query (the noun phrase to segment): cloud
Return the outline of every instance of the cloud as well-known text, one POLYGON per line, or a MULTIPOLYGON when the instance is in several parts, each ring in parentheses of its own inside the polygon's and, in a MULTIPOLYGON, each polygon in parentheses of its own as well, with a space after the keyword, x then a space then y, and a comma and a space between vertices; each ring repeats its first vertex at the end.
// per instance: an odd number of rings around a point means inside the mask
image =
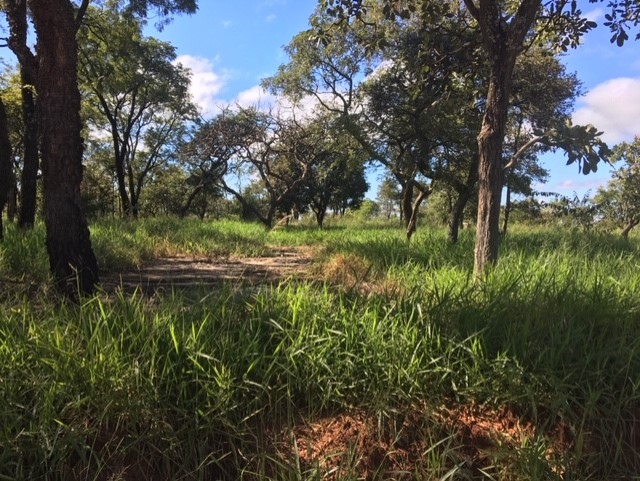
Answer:
POLYGON ((230 20, 225 20, 221 22, 224 29, 230 28, 233 24, 234 23, 230 20))
POLYGON ((539 190, 544 190, 563 193, 571 193, 575 192, 583 195, 588 192, 594 193, 597 188, 605 186, 608 182, 608 178, 592 178, 584 180, 566 179, 557 183, 547 184, 538 184, 535 188, 539 190))
POLYGON ((604 15, 604 11, 600 8, 596 8, 591 10, 584 13, 583 15, 586 19, 590 21, 599 22, 602 17, 603 19, 604 15))
POLYGON ((267 23, 271 23, 275 21, 277 19, 277 15, 275 14, 269 14, 265 19, 265 20, 267 23))
POLYGON ((640 135, 640 78, 629 78, 623 77, 609 80, 598 85, 579 100, 580 107, 574 112, 572 120, 576 124, 592 124, 605 133, 602 137, 604 141, 611 145, 624 141, 631 141, 635 135, 640 135))
POLYGON ((220 102, 217 96, 225 85, 226 80, 224 74, 219 74, 214 71, 213 63, 209 59, 187 55, 181 55, 175 61, 187 68, 191 71, 191 81, 190 92, 193 100, 200 109, 203 114, 209 115, 220 110, 218 106, 220 102))
POLYGON ((277 97, 271 94, 258 85, 257 85, 239 93, 234 101, 235 104, 243 108, 252 107, 257 107, 266 110, 277 105, 278 102, 277 97))

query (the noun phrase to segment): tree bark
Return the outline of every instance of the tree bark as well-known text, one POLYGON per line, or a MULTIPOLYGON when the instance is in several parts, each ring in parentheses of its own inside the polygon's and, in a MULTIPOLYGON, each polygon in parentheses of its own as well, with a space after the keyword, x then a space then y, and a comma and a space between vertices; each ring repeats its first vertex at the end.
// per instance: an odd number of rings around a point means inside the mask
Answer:
POLYGON ((83 140, 81 136, 80 97, 77 80, 77 53, 76 30, 73 4, 68 0, 28 0, 37 36, 38 54, 38 109, 40 125, 40 143, 42 158, 44 205, 44 217, 46 229, 46 243, 50 266, 56 286, 62 294, 75 300, 79 293, 88 294, 93 292, 98 281, 98 270, 97 261, 91 246, 90 234, 81 203, 80 188, 82 173, 83 140))
POLYGON ((459 230, 463 224, 464 212, 467 204, 471 198, 478 180, 478 157, 476 154, 470 165, 467 177, 465 184, 460 184, 456 190, 458 195, 456 200, 450 212, 448 224, 448 241, 452 244, 456 244, 459 236, 459 230))
POLYGON ((430 192, 423 191, 421 190, 412 205, 411 212, 411 216, 407 225, 406 234, 407 241, 410 241, 412 236, 415 232, 417 227, 417 220, 420 206, 426 197, 427 198, 430 192))
POLYGON ((12 170, 12 149, 9 137, 8 121, 4 104, 0 97, 0 240, 2 240, 4 235, 3 226, 2 215, 4 208, 7 203, 13 179, 12 170))
POLYGON ((634 220, 636 219, 629 221, 626 226, 622 229, 621 235, 624 239, 628 239, 628 236, 631 230, 640 223, 640 220, 634 220))
POLYGON ((506 194, 504 214, 502 233, 503 237, 507 232, 510 214, 512 208, 511 199, 511 188, 508 182, 506 184, 506 194))
POLYGON ((517 57, 521 52, 524 38, 533 24, 540 4, 540 0, 522 0, 514 17, 508 23, 503 15, 501 3, 493 0, 479 0, 479 7, 471 0, 464 0, 470 12, 478 21, 490 66, 489 84, 484 115, 480 132, 477 139, 479 156, 478 176, 479 180, 476 243, 474 255, 474 272, 477 277, 481 277, 487 266, 497 262, 500 236, 499 226, 501 194, 505 176, 502 158, 503 142, 514 68, 517 57))
POLYGON ((27 19, 27 5, 26 0, 7 0, 5 4, 5 10, 10 29, 10 36, 8 42, 8 46, 18 59, 20 70, 22 92, 22 110, 24 121, 24 161, 20 183, 21 189, 21 199, 18 217, 18 226, 22 228, 31 228, 35 221, 37 201, 37 175, 39 167, 38 136, 38 127, 35 96, 33 90, 37 81, 37 59, 28 46, 27 41, 28 24, 27 19))

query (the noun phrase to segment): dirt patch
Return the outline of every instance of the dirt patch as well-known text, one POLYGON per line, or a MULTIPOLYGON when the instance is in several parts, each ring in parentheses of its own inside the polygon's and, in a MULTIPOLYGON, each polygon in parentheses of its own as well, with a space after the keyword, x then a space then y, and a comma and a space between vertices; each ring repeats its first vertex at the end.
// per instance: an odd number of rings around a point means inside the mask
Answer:
MULTIPOLYGON (((314 473, 322 479, 335 480, 348 478, 369 480, 380 479, 412 480, 419 473, 439 479, 447 474, 454 479, 473 478, 494 467, 497 460, 502 459, 502 465, 517 464, 517 453, 521 447, 532 443, 539 434, 534 426, 507 408, 497 410, 472 406, 460 406, 453 408, 417 408, 409 413, 374 416, 361 411, 340 414, 300 423, 280 436, 281 458, 300 465, 305 473, 314 473)), ((544 469, 551 477, 562 474, 556 461, 571 445, 549 439, 554 452, 547 452, 544 469)))
POLYGON ((102 285, 107 292, 120 288, 127 292, 138 289, 145 292, 169 289, 180 289, 207 286, 220 286, 226 283, 231 283, 240 287, 254 286, 265 284, 276 284, 287 279, 304 279, 309 277, 312 258, 309 252, 302 248, 285 247, 287 248, 275 247, 270 249, 269 255, 257 257, 239 257, 235 256, 211 258, 186 256, 155 259, 144 263, 139 268, 123 272, 109 273, 103 276, 102 285))

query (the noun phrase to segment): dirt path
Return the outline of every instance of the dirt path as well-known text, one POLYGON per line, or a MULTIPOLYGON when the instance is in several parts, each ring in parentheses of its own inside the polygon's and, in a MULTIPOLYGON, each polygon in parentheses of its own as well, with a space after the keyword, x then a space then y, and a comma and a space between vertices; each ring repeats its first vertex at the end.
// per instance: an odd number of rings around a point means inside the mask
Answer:
POLYGON ((161 258, 146 262, 138 269, 122 272, 111 272, 103 275, 102 285, 108 291, 112 291, 119 287, 126 291, 141 289, 145 292, 168 288, 188 288, 200 286, 220 286, 225 283, 230 283, 245 287, 266 284, 275 284, 289 278, 301 279, 308 278, 311 265, 311 256, 302 249, 289 247, 274 247, 268 256, 254 257, 231 257, 209 258, 183 257, 161 258))

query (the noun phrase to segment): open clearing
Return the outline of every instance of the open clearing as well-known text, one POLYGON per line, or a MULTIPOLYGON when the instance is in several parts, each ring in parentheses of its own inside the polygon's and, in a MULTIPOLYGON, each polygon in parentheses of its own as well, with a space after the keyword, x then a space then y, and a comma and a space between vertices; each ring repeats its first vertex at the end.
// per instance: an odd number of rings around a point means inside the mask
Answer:
POLYGON ((309 277, 312 260, 311 254, 303 249, 290 247, 271 247, 268 255, 255 257, 228 256, 212 258, 183 256, 177 257, 161 258, 145 261, 139 268, 122 272, 108 272, 103 277, 103 286, 108 292, 119 287, 128 292, 138 288, 148 292, 171 288, 184 289, 207 286, 220 286, 225 283, 229 283, 240 286, 258 286, 264 284, 275 284, 286 279, 305 279, 309 277))

